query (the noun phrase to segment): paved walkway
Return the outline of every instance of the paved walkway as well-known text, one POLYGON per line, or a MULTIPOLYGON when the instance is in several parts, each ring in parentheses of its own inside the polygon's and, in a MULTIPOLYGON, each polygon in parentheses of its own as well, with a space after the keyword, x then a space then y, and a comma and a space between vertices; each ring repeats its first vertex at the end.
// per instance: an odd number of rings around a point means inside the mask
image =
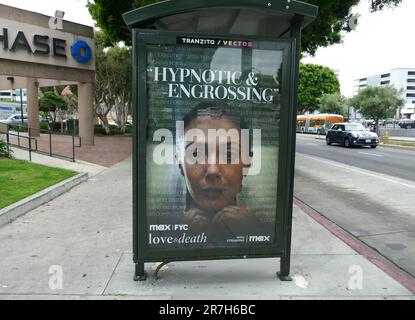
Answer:
POLYGON ((145 264, 150 278, 145 282, 133 282, 134 265, 132 261, 132 216, 132 187, 131 156, 121 162, 96 174, 88 181, 0 229, 0 299, 94 299, 200 299, 292 299, 311 298, 358 299, 362 298, 379 299, 414 299, 414 295, 402 285, 351 248, 298 207, 294 207, 292 274, 294 282, 281 282, 274 276, 279 266, 278 259, 266 259, 182 262, 169 264, 159 272, 161 279, 155 280, 154 273, 157 263, 145 264), (63 288, 54 290, 49 287, 53 271, 61 268, 63 277, 63 288))
POLYGON ((95 136, 94 141, 94 146, 84 146, 76 149, 76 158, 84 161, 96 164, 107 167, 109 167, 125 159, 132 154, 132 136, 95 136))
MULTIPOLYGON (((80 160, 76 160, 76 162, 48 156, 41 154, 32 152, 32 162, 35 163, 45 165, 51 167, 61 168, 78 172, 86 172, 91 177, 105 170, 106 167, 91 163, 80 160)), ((15 159, 22 160, 29 160, 29 155, 28 151, 18 148, 11 148, 13 151, 12 155, 15 159)))

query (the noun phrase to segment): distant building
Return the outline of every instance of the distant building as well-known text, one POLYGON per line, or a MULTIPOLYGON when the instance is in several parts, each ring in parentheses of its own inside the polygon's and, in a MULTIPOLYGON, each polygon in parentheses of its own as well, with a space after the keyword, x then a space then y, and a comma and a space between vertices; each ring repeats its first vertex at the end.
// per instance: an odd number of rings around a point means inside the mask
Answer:
MULTIPOLYGON (((16 102, 20 102, 20 90, 18 89, 16 90, 0 90, 0 101, 2 100, 6 100, 16 102)), ((25 104, 26 102, 27 96, 26 89, 22 89, 22 100, 25 104)))
POLYGON ((394 86, 397 90, 403 89, 403 98, 406 99, 406 104, 397 113, 397 118, 404 118, 415 119, 415 68, 397 68, 381 74, 362 78, 354 80, 353 95, 355 95, 362 89, 368 86, 377 86, 390 85, 394 86))

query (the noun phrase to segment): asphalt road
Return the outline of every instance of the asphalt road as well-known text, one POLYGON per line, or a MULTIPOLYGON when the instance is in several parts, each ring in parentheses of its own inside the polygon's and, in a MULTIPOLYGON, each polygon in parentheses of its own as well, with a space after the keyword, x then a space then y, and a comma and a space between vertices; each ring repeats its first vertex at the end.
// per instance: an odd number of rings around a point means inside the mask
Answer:
POLYGON ((366 244, 379 252, 385 257, 410 274, 415 277, 415 151, 399 150, 383 147, 379 147, 375 149, 365 148, 355 148, 349 149, 339 146, 327 146, 323 137, 319 139, 314 135, 297 135, 297 149, 294 196, 366 244))
POLYGON ((376 172, 411 181, 415 181, 415 152, 408 150, 399 150, 380 146, 375 149, 367 147, 346 148, 342 146, 334 144, 330 146, 327 146, 324 139, 324 136, 308 135, 297 134, 297 152, 338 162, 360 168, 376 172))

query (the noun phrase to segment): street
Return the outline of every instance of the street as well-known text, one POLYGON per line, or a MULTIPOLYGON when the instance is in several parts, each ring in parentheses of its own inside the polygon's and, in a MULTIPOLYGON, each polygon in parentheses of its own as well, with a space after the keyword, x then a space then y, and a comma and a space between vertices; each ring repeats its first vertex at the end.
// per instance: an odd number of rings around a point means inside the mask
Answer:
POLYGON ((334 144, 327 146, 323 136, 311 135, 303 135, 297 134, 297 152, 330 160, 356 167, 408 180, 415 182, 415 155, 413 151, 407 150, 400 150, 388 148, 380 146, 375 149, 367 147, 360 147, 348 149, 338 144, 334 144))
POLYGON ((296 171, 295 180, 295 196, 312 208, 377 251, 413 276, 415 276, 415 210, 414 206, 415 184, 415 155, 414 151, 399 150, 381 147, 375 149, 365 148, 356 148, 348 149, 338 145, 327 146, 323 136, 319 138, 315 135, 297 135, 296 171))

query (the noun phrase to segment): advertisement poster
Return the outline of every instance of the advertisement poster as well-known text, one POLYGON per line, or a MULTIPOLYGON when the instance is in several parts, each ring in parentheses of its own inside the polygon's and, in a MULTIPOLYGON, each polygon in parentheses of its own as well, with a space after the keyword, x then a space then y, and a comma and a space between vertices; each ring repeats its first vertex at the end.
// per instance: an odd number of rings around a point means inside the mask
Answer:
POLYGON ((148 247, 152 249, 223 248, 270 246, 276 243, 276 227, 279 133, 283 52, 255 41, 178 37, 176 44, 164 45, 147 45, 147 104, 148 116, 147 139, 147 177, 146 181, 148 247))

